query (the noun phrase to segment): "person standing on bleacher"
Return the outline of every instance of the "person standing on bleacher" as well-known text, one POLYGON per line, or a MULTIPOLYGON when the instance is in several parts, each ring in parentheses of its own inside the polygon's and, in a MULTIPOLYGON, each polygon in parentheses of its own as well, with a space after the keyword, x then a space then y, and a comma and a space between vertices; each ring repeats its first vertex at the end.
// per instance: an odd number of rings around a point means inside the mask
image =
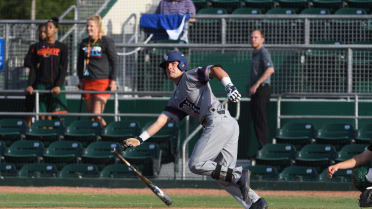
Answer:
MULTIPOLYGON (((86 29, 89 36, 88 38, 82 40, 79 47, 77 67, 78 76, 80 81, 79 88, 84 90, 93 91, 116 91, 117 87, 116 82, 118 63, 118 58, 113 39, 107 36, 104 36, 104 33, 101 16, 97 15, 88 18, 86 29)), ((91 94, 87 93, 82 95, 85 101, 88 112, 98 114, 103 114, 106 103, 110 96, 111 95, 108 93, 91 94)), ((100 122, 100 123, 104 128, 107 124, 102 116, 96 116, 91 118, 91 120, 100 122)))
MULTIPOLYGON (((40 90, 50 90, 51 93, 47 93, 40 94, 39 107, 41 112, 67 113, 67 101, 64 93, 60 93, 64 88, 65 77, 67 72, 68 56, 68 51, 66 45, 56 40, 55 35, 57 34, 59 25, 58 22, 58 18, 53 17, 46 22, 46 29, 47 38, 46 42, 38 42, 31 54, 31 65, 26 92, 31 95, 33 94, 34 88, 40 90)), ((40 119, 52 119, 51 115, 47 118, 41 115, 40 119)))
POLYGON ((251 66, 250 73, 250 86, 248 94, 249 94, 251 98, 250 105, 251 114, 255 131, 256 137, 259 143, 259 148, 261 148, 268 143, 269 137, 269 132, 267 122, 267 110, 270 99, 271 91, 271 81, 270 77, 274 72, 274 68, 270 53, 268 51, 263 45, 264 43, 264 36, 262 30, 254 30, 251 34, 251 45, 253 49, 251 66))
MULTIPOLYGON (((155 13, 158 14, 182 14, 182 15, 186 14, 195 15, 196 11, 194 3, 190 0, 161 0, 161 1, 158 6, 155 13)), ((188 44, 188 28, 189 26, 187 21, 184 26, 183 31, 179 39, 184 42, 188 44)), ((188 20, 191 22, 195 21, 192 17, 188 20)))
MULTIPOLYGON (((28 52, 25 57, 24 60, 24 67, 29 69, 29 70, 33 67, 32 60, 32 56, 34 52, 36 49, 37 45, 41 43, 46 45, 47 34, 46 33, 46 25, 47 24, 43 23, 38 26, 38 31, 37 29, 38 35, 38 39, 39 39, 38 43, 32 44, 29 48, 28 52)), ((35 95, 27 93, 26 92, 25 103, 25 111, 28 112, 33 112, 33 111, 35 104, 35 95)), ((26 119, 27 124, 30 128, 32 121, 32 116, 27 116, 26 119)))

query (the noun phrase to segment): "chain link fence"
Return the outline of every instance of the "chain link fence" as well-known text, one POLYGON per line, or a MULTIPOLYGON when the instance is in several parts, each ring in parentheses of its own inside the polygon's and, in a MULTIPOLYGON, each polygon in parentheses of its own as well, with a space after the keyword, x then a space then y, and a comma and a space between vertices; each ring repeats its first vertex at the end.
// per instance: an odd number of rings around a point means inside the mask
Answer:
MULTIPOLYGON (((367 93, 372 91, 372 76, 370 71, 372 63, 372 55, 369 49, 372 40, 369 14, 361 17, 349 16, 299 16, 283 17, 283 15, 258 15, 253 17, 245 15, 198 15, 195 22, 190 23, 189 38, 191 44, 164 44, 160 43, 140 44, 148 36, 135 33, 132 38, 127 35, 122 39, 125 43, 116 38, 117 52, 125 52, 123 56, 119 56, 119 63, 118 82, 121 90, 130 91, 170 92, 173 88, 173 84, 165 78, 163 70, 158 67, 163 55, 167 50, 174 49, 180 50, 188 57, 190 68, 211 64, 222 64, 242 92, 248 88, 251 53, 249 42, 250 33, 254 28, 262 29, 265 34, 265 43, 272 55, 276 72, 273 77, 273 93, 277 94, 284 93, 367 93)), ((23 89, 27 81, 28 72, 23 67, 23 59, 30 45, 36 41, 36 32, 37 24, 45 21, 0 21, 0 36, 6 39, 6 68, 0 72, 0 88, 7 89, 23 89)), ((85 20, 77 21, 62 21, 58 35, 69 48, 69 64, 68 73, 71 78, 76 75, 76 45, 84 36, 85 20), (77 40, 74 34, 74 26, 78 33, 77 40)), ((212 85, 216 85, 215 89, 217 96, 223 96, 224 92, 222 87, 212 81, 212 85)), ((68 86, 71 79, 66 79, 68 86)))

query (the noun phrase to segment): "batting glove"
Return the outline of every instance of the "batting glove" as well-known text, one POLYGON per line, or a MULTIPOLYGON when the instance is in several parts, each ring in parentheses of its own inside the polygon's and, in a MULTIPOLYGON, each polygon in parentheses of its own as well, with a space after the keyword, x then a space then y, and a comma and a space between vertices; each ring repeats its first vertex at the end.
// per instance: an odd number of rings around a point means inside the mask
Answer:
POLYGON ((228 84, 230 85, 227 85, 225 89, 227 94, 228 99, 233 102, 239 102, 241 98, 241 94, 239 93, 237 89, 233 84, 228 84))
POLYGON ((124 141, 124 148, 133 147, 139 146, 143 141, 140 137, 136 137, 134 138, 129 138, 125 140, 124 141))

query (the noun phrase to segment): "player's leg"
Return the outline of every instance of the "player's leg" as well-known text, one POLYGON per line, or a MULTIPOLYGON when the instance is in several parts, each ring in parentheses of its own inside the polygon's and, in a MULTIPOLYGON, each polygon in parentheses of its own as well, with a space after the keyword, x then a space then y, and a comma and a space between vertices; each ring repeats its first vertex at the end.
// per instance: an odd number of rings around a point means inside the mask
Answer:
POLYGON ((268 143, 269 135, 268 137, 269 132, 267 124, 267 108, 269 103, 270 93, 270 88, 267 84, 266 86, 260 86, 257 90, 256 94, 251 97, 251 112, 254 128, 258 142, 259 142, 260 148, 264 146, 264 145, 268 143))
MULTIPOLYGON (((107 102, 108 97, 97 96, 94 101, 93 108, 93 113, 98 114, 100 114, 104 112, 104 109, 107 102)), ((105 127, 107 124, 105 120, 104 120, 102 116, 97 116, 96 119, 101 123, 102 127, 105 127)))
MULTIPOLYGON (((68 111, 67 100, 65 94, 66 93, 61 93, 57 95, 53 95, 53 103, 52 101, 53 108, 53 112, 58 114, 67 113, 68 111)), ((63 117, 61 116, 54 116, 53 118, 58 120, 63 121, 63 117)), ((65 89, 64 85, 62 85, 61 88, 62 91, 66 90, 65 89)))
MULTIPOLYGON (((233 136, 235 130, 235 126, 233 124, 229 124, 224 115, 214 114, 208 117, 208 121, 204 130, 200 138, 194 147, 194 149, 189 161, 189 167, 192 172, 196 174, 203 175, 211 176, 213 171, 215 171, 217 167, 217 163, 215 161, 220 154, 225 145, 233 136)), ((229 168, 225 166, 220 166, 219 168, 221 173, 222 173, 221 177, 234 183, 236 183, 240 177, 241 173, 241 169, 233 168, 228 171, 229 168), (227 179, 224 177, 228 176, 227 179)))
MULTIPOLYGON (((250 188, 250 174, 248 170, 243 170, 241 177, 237 183, 237 185, 232 184, 225 187, 226 191, 227 191, 239 202, 245 207, 251 204, 258 206, 261 202, 265 204, 261 207, 257 208, 263 208, 267 205, 266 201, 262 198, 250 188)), ((230 168, 236 166, 238 146, 239 131, 239 127, 235 119, 231 118, 231 123, 235 122, 236 130, 233 137, 226 144, 222 150, 217 162, 219 164, 225 165, 230 168)), ((219 183, 222 185, 224 183, 219 183)))

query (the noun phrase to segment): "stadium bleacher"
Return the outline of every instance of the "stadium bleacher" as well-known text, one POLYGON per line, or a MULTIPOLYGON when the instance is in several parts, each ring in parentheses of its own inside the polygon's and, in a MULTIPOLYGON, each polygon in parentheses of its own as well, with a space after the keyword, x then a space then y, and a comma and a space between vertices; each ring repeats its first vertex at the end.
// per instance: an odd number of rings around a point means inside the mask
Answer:
MULTIPOLYGON (((109 152, 113 144, 121 143, 123 139, 139 135, 142 128, 146 128, 148 124, 130 120, 110 123, 104 128, 93 122, 84 120, 71 123, 65 127, 63 123, 57 126, 55 121, 47 122, 36 121, 31 128, 27 128, 25 121, 18 119, 1 119, 0 124, 0 152, 2 159, 0 168, 1 176, 17 176, 36 178, 46 177, 39 166, 56 166, 57 174, 53 173, 49 177, 65 176, 104 178, 116 178, 133 177, 133 173, 116 161, 109 152), (36 153, 14 154, 17 145, 28 141, 33 142, 34 148, 26 148, 36 153)), ((285 18, 295 15, 344 15, 366 16, 371 13, 372 1, 364 0, 193 0, 197 8, 197 15, 246 15, 250 18, 227 18, 224 24, 219 18, 200 19, 190 24, 190 43, 211 44, 221 44, 224 38, 221 31, 225 32, 226 44, 249 44, 251 29, 258 28, 265 30, 267 44, 280 45, 305 44, 305 19, 285 18), (284 18, 265 19, 264 15, 284 15, 284 18)), ((275 136, 275 144, 269 144, 259 151, 255 160, 257 164, 251 167, 255 180, 279 180, 279 174, 291 166, 305 166, 305 169, 294 169, 287 174, 283 173, 281 180, 294 180, 319 179, 313 176, 313 169, 319 174, 320 181, 326 181, 323 176, 324 168, 332 163, 345 159, 361 151, 372 139, 371 126, 360 127, 355 132, 348 120, 342 127, 350 126, 349 131, 340 131, 335 134, 325 135, 327 127, 316 129, 312 123, 303 122, 294 124, 285 123, 275 136), (307 153, 315 152, 319 157, 324 150, 327 156, 332 151, 331 156, 317 158, 307 153), (303 177, 290 177, 295 172, 302 172, 303 177), (305 176, 306 172, 311 175, 305 176)), ((270 49, 275 64, 277 80, 287 78, 275 84, 282 84, 281 89, 273 92, 278 93, 296 92, 294 83, 299 81, 301 90, 315 91, 319 90, 327 92, 337 91, 341 93, 348 91, 346 87, 347 79, 348 52, 344 49, 283 49, 275 48, 270 49), (293 75, 301 75, 300 79, 293 75)), ((371 44, 371 21, 363 19, 310 19, 308 35, 310 45, 336 46, 346 44, 371 44)), ((125 154, 146 176, 157 177, 166 163, 178 163, 180 144, 179 134, 181 127, 175 127, 171 130, 165 129, 150 139, 144 148, 125 154)), ((190 66, 215 63, 223 64, 230 71, 239 89, 245 89, 250 58, 250 49, 239 50, 231 49, 213 50, 181 48, 190 60, 190 66)), ((142 74, 132 78, 133 82, 143 80, 136 90, 172 91, 173 85, 164 81, 163 72, 157 70, 157 65, 163 54, 168 48, 145 48, 137 54, 135 68, 142 74)), ((352 49, 353 83, 351 92, 360 92, 369 93, 372 88, 372 76, 364 76, 372 65, 370 49, 352 49)), ((158 40, 157 44, 178 44, 178 41, 158 40)), ((129 58, 121 62, 129 69, 131 64, 129 58)), ((334 181, 348 181, 341 177, 334 181)))

